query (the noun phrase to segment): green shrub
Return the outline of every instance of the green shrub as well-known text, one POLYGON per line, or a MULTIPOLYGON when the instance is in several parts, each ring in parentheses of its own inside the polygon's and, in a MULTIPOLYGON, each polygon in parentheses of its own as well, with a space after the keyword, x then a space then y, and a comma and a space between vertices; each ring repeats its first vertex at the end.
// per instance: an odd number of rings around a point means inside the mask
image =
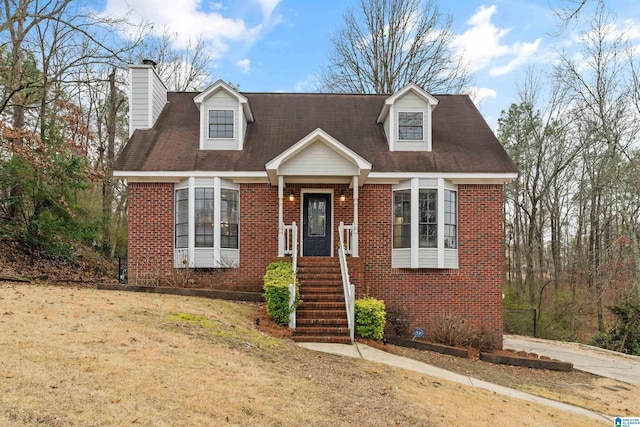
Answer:
POLYGON ((607 346, 609 342, 609 338, 607 334, 603 332, 598 332, 597 334, 590 339, 588 343, 589 345, 598 347, 603 348, 607 348, 607 346))
POLYGON ((611 327, 607 333, 599 333, 590 340, 589 344, 600 347, 624 353, 640 356, 640 299, 636 296, 631 296, 608 308, 616 317, 616 323, 611 327))
POLYGON ((358 335, 364 338, 370 337, 376 340, 382 340, 383 337, 386 319, 386 309, 384 301, 369 297, 358 299, 356 299, 354 303, 355 307, 355 315, 356 331, 358 335))
POLYGON ((292 310, 297 306, 299 299, 297 281, 296 284, 296 299, 292 308, 289 307, 289 285, 294 281, 292 264, 284 261, 281 261, 268 264, 264 279, 264 297, 267 303, 267 312, 272 319, 283 326, 289 323, 289 316, 292 310))

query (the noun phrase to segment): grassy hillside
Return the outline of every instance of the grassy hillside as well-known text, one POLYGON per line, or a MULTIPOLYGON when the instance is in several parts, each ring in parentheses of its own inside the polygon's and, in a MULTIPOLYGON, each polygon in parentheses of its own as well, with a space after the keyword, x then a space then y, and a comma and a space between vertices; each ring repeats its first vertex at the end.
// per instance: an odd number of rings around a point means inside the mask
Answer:
POLYGON ((121 425, 188 426, 199 425, 306 426, 379 425, 383 426, 480 425, 527 425, 594 425, 592 420, 484 391, 357 359, 348 359, 298 348, 290 340, 277 338, 263 331, 266 321, 257 326, 254 317, 260 313, 257 305, 175 296, 103 291, 87 288, 24 285, 5 282, 0 287, 0 425, 92 426, 121 425))

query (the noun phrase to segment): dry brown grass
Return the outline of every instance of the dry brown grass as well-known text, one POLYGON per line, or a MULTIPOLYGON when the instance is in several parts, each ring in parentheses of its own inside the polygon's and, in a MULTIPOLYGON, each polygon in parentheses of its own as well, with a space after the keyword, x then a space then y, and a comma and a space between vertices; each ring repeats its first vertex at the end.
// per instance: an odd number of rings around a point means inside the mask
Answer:
POLYGON ((0 425, 76 426, 141 425, 149 426, 236 425, 268 426, 377 425, 386 426, 499 425, 594 425, 594 420, 492 393, 361 360, 351 360, 301 349, 288 340, 265 334, 254 323, 256 305, 165 295, 141 294, 31 285, 11 285, 0 283, 0 425))

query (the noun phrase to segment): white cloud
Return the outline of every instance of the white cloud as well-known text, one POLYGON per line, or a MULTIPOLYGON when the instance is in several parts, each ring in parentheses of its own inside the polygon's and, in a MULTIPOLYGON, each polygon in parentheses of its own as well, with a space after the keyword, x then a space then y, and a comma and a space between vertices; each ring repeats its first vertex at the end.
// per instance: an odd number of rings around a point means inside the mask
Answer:
POLYGON ((512 28, 498 28, 491 21, 498 8, 494 5, 489 7, 481 6, 477 11, 466 23, 470 27, 464 33, 454 36, 453 44, 468 64, 472 73, 484 69, 489 68, 490 75, 495 76, 506 74, 520 65, 527 63, 539 49, 541 38, 533 42, 506 44, 502 40, 511 32, 512 28), (507 65, 495 66, 495 61, 508 59, 507 65))
POLYGON ((511 60, 504 66, 495 66, 490 68, 489 73, 492 76, 499 76, 507 74, 512 71, 520 65, 526 64, 536 53, 538 51, 541 39, 538 39, 531 43, 516 43, 512 45, 514 50, 517 52, 516 57, 511 60))
MULTIPOLYGON (((202 0, 106 0, 105 10, 100 13, 105 16, 118 17, 129 15, 129 19, 139 25, 152 24, 151 32, 156 35, 160 35, 165 28, 177 35, 176 43, 177 47, 184 47, 191 41, 202 38, 212 58, 217 59, 229 50, 229 44, 235 42, 252 44, 264 29, 264 22, 249 26, 243 19, 225 17, 223 8, 218 2, 208 5, 210 11, 205 11, 202 7, 202 0)), ((264 13, 270 16, 277 4, 278 0, 259 0, 264 13)))
POLYGON ((490 99, 497 99, 497 91, 493 89, 482 87, 469 87, 466 92, 471 98, 474 103, 477 106, 481 105, 485 100, 490 99))
POLYGON ((295 92, 302 93, 314 92, 318 86, 318 81, 316 76, 310 73, 305 79, 297 81, 295 84, 295 92))
POLYGON ((236 66, 245 74, 249 73, 251 69, 251 60, 247 58, 246 58, 239 60, 236 62, 236 66))
POLYGON ((263 12, 265 19, 269 20, 271 17, 274 10, 278 4, 279 4, 280 0, 256 0, 256 1, 260 6, 263 12))

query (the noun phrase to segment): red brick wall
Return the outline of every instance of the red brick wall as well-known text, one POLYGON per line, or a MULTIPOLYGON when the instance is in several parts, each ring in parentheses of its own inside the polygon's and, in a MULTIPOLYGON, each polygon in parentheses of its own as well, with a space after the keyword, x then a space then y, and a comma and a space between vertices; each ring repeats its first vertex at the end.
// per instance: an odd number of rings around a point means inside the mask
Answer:
MULTIPOLYGON (((359 192, 359 260, 353 260, 350 265, 353 281, 357 288, 357 296, 361 298, 369 290, 370 295, 383 299, 389 311, 410 310, 412 319, 411 327, 420 326, 427 331, 439 315, 456 313, 496 338, 496 344, 501 345, 502 323, 502 226, 503 198, 501 185, 458 185, 459 269, 391 269, 392 231, 392 189, 390 185, 364 185, 359 192)), ((240 268, 223 270, 197 270, 188 286, 207 287, 261 292, 262 280, 266 266, 276 258, 278 246, 278 207, 277 188, 266 184, 242 184, 240 191, 240 268)), ((152 257, 159 263, 157 269, 166 275, 171 274, 173 259, 173 184, 130 183, 129 188, 129 259, 152 257)), ((285 223, 300 222, 300 188, 331 188, 334 192, 334 244, 338 243, 337 226, 341 220, 350 225, 353 221, 353 192, 345 185, 292 186, 285 190, 283 209, 285 223), (344 190, 347 198, 345 202, 340 202, 339 195, 344 190), (290 189, 294 191, 294 201, 290 202, 288 197, 290 189)))
POLYGON ((458 203, 459 269, 395 269, 391 268, 392 232, 392 190, 390 185, 365 185, 361 191, 359 223, 360 235, 360 255, 364 261, 364 283, 357 283, 357 296, 362 296, 368 287, 371 295, 384 300, 388 311, 403 312, 408 310, 411 314, 411 327, 420 326, 428 333, 432 324, 441 314, 457 314, 494 338, 497 346, 501 347, 502 325, 502 242, 503 194, 501 185, 458 185, 458 203))
POLYGON ((128 266, 130 283, 161 285, 176 285, 188 278, 188 282, 183 286, 262 292, 262 279, 268 264, 276 259, 278 246, 278 218, 277 189, 267 184, 241 184, 240 211, 241 216, 240 233, 240 268, 218 269, 197 269, 189 271, 173 269, 174 185, 170 183, 129 183, 129 229, 128 266))
POLYGON ((129 260, 128 267, 129 281, 137 283, 158 284, 159 279, 171 274, 173 269, 173 247, 174 185, 170 183, 139 183, 131 182, 128 186, 128 256, 129 260))

